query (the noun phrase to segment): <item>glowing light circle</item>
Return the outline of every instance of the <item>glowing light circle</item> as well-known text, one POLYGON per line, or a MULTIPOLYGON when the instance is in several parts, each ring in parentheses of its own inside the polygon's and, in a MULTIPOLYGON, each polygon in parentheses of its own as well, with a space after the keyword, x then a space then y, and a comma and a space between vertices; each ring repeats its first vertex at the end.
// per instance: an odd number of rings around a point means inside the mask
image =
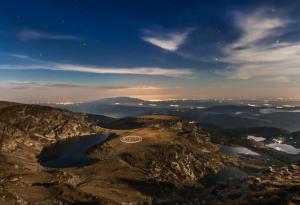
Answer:
POLYGON ((142 141, 142 137, 140 136, 123 136, 125 137, 121 137, 120 141, 124 143, 137 143, 142 141))

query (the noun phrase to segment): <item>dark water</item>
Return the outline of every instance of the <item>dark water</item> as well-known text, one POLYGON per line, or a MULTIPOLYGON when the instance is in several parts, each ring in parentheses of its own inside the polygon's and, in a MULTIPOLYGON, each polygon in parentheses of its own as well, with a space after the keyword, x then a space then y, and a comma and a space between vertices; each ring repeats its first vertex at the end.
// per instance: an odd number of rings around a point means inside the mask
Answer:
POLYGON ((59 142, 46 149, 42 154, 47 157, 47 155, 54 155, 56 151, 58 154, 54 159, 48 160, 44 160, 40 163, 46 167, 59 168, 76 167, 85 166, 96 162, 97 159, 88 158, 86 155, 87 150, 92 147, 104 141, 108 137, 101 135, 93 135, 87 136, 77 137, 59 142))
POLYGON ((225 166, 223 169, 216 173, 208 174, 203 177, 201 181, 206 188, 208 188, 215 185, 219 182, 230 180, 238 179, 242 177, 247 175, 247 173, 235 167, 231 167, 225 166))

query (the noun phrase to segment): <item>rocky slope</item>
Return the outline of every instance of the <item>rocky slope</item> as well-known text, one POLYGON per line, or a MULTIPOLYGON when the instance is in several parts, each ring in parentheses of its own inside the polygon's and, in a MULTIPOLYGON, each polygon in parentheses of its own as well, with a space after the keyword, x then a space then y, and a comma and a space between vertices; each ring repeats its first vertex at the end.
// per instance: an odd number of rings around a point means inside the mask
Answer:
MULTIPOLYGON (((135 118, 129 118, 118 122, 118 127, 122 127, 126 124, 136 125, 134 130, 115 130, 116 136, 102 145, 90 150, 89 154, 93 157, 97 157, 103 160, 94 166, 99 170, 105 169, 109 174, 105 173, 101 173, 101 179, 113 184, 117 182, 123 185, 119 188, 119 192, 132 192, 133 198, 136 203, 144 203, 147 195, 147 202, 163 203, 168 202, 172 203, 181 201, 187 197, 191 191, 198 192, 203 189, 201 179, 206 173, 219 171, 224 165, 225 157, 220 155, 218 151, 218 146, 211 143, 209 139, 209 133, 205 132, 199 128, 185 121, 173 116, 163 116, 156 115, 152 116, 143 116, 135 118), (142 136, 143 140, 141 142, 130 144, 123 143, 119 138, 126 135, 142 136), (186 187, 193 187, 191 190, 186 187), (140 124, 140 127, 136 126, 140 124)), ((99 187, 106 190, 105 195, 101 192, 96 194, 100 196, 105 196, 113 200, 121 202, 131 198, 120 194, 116 195, 112 194, 115 188, 102 183, 99 187)), ((83 189, 91 185, 92 181, 82 185, 83 189)))
POLYGON ((18 105, 20 103, 10 102, 4 101, 0 101, 0 109, 12 106, 18 105))
MULTIPOLYGON (((296 164, 289 167, 282 166, 267 168, 274 162, 266 160, 266 156, 232 156, 222 155, 219 151, 219 145, 211 142, 214 137, 214 133, 200 126, 186 121, 174 116, 156 115, 133 117, 117 120, 96 116, 90 116, 42 106, 30 105, 14 105, 0 109, 0 135, 4 140, 0 162, 0 204, 41 204, 45 205, 60 204, 129 204, 133 205, 142 204, 274 204, 280 204, 279 198, 283 204, 298 204, 298 200, 300 180, 299 175, 299 168, 296 164), (42 167, 38 162, 37 157, 44 148, 49 149, 49 144, 55 142, 63 146, 60 140, 65 139, 72 141, 74 136, 93 134, 101 134, 105 133, 109 136, 106 141, 90 148, 86 153, 89 157, 99 160, 87 166, 64 168, 52 168, 42 167), (207 175, 216 173, 228 166, 239 168, 247 171, 248 176, 234 180, 225 181, 206 186, 205 179, 207 175), (134 143, 128 143, 123 138, 127 136, 138 136, 139 140, 134 143), (107 123, 102 122, 107 119, 107 123)), ((54 154, 59 150, 52 149, 54 154)))
POLYGON ((211 189, 204 192, 198 197, 193 199, 191 204, 221 204, 228 205, 235 204, 244 205, 261 204, 284 205, 296 205, 300 204, 300 166, 295 164, 287 167, 270 167, 258 173, 244 177, 233 183, 229 181, 222 183, 220 183, 211 189))
POLYGON ((0 105, 0 131, 2 150, 7 152, 12 151, 19 145, 35 146, 38 147, 57 140, 74 136, 90 134, 102 130, 97 125, 88 119, 88 116, 81 114, 59 109, 36 105, 10 104, 1 102, 0 105))

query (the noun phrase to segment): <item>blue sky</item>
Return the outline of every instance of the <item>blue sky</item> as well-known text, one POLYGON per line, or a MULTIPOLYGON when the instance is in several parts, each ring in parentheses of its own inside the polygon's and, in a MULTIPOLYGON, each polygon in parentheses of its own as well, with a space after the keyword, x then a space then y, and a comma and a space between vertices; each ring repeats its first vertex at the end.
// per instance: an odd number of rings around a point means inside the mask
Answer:
POLYGON ((300 3, 296 1, 195 1, 104 1, 82 0, 64 1, 2 0, 0 6, 0 99, 25 102, 85 101, 114 96, 130 96, 148 99, 185 98, 271 98, 284 97, 300 98, 300 7, 300 3))

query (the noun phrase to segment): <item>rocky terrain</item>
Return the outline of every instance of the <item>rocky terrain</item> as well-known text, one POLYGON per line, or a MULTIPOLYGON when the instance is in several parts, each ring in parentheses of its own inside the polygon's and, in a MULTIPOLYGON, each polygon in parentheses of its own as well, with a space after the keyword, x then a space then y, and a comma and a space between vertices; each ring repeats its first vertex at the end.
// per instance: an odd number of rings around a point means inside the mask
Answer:
POLYGON ((28 105, 1 103, 0 104, 0 132, 2 144, 2 150, 9 152, 15 150, 18 145, 26 145, 38 148, 39 144, 43 145, 48 142, 52 142, 61 139, 67 138, 72 136, 85 135, 98 132, 102 129, 88 120, 88 116, 59 109, 55 109, 48 107, 36 105, 28 105))
POLYGON ((270 167, 258 173, 242 178, 237 181, 233 182, 228 181, 223 183, 220 183, 211 189, 206 191, 201 194, 201 197, 193 199, 198 203, 191 203, 194 204, 224 204, 228 205, 235 204, 243 204, 247 205, 258 204, 266 204, 279 205, 283 204, 294 205, 300 204, 300 166, 296 164, 285 167, 270 167))
POLYGON ((0 158, 0 204, 62 204, 173 204, 299 204, 300 176, 299 155, 292 156, 289 161, 285 161, 290 155, 275 152, 261 145, 250 143, 245 145, 262 154, 257 156, 239 155, 225 155, 220 152, 220 144, 231 144, 227 134, 212 128, 188 122, 175 116, 157 115, 149 115, 115 120, 101 116, 76 113, 64 110, 35 105, 10 104, 6 103, 0 109, 0 134, 2 141, 2 146, 0 158), (61 150, 56 149, 56 144, 63 148, 65 142, 95 134, 108 137, 102 142, 88 149, 85 155, 98 161, 87 166, 59 168, 42 167, 39 162, 56 158, 61 154, 61 150), (225 167, 232 167, 246 174, 238 178, 227 177, 214 183, 207 184, 206 176, 220 173, 225 167), (139 136, 142 140, 135 143, 126 143, 121 139, 125 136, 139 136))

